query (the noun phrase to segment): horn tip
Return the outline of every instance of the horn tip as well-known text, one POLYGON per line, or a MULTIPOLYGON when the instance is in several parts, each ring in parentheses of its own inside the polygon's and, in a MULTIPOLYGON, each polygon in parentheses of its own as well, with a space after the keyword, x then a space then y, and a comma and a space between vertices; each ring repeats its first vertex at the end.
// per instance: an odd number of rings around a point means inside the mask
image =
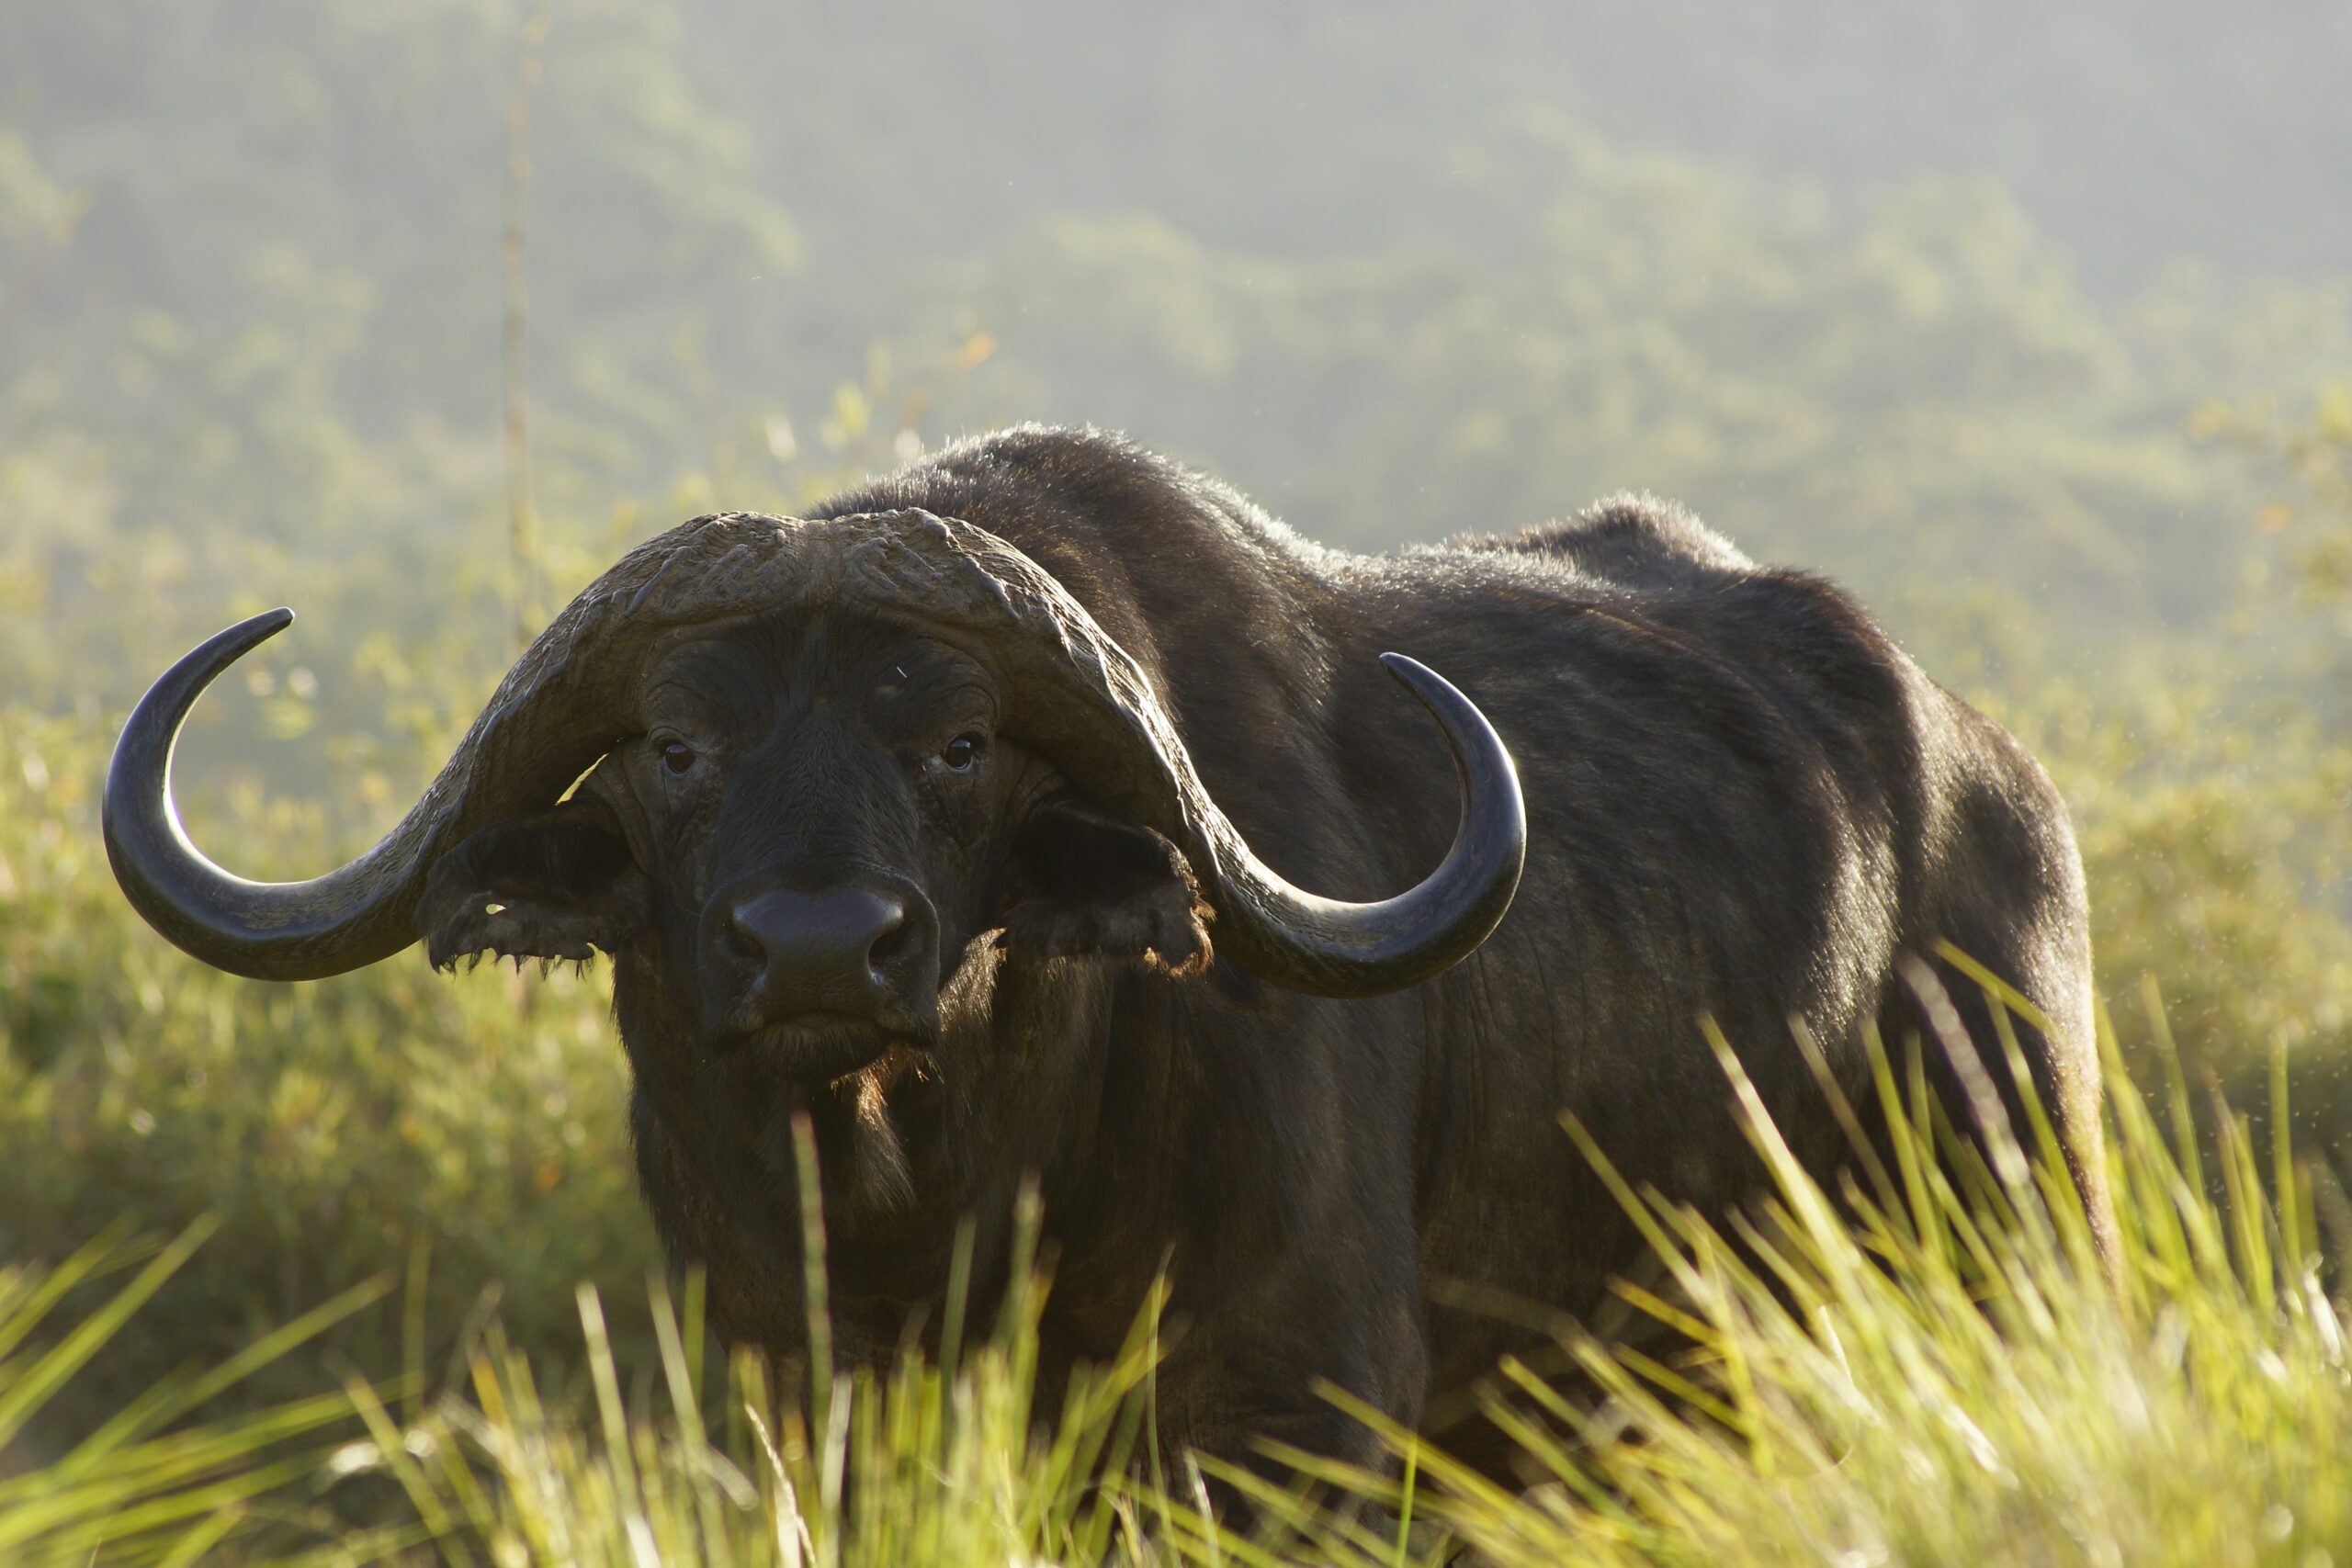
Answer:
POLYGON ((232 659, 241 657, 264 642, 278 635, 297 618, 291 607, 280 606, 249 617, 228 629, 214 639, 212 645, 232 659))
POLYGON ((1451 683, 1421 661, 1400 652, 1384 651, 1378 657, 1386 670, 1398 682, 1418 694, 1434 690, 1452 690, 1451 683))
POLYGON ((198 653, 223 652, 231 660, 241 656, 281 632, 296 619, 295 612, 289 607, 280 606, 248 617, 225 629, 199 649, 198 653))

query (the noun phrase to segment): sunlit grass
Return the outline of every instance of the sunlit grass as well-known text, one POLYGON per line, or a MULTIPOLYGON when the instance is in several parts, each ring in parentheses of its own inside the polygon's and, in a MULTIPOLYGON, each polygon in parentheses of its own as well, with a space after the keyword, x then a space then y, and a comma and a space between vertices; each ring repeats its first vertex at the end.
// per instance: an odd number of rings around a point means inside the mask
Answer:
MULTIPOLYGON (((1148 1316, 1117 1365, 1081 1380, 1057 1410, 1035 1404, 1037 1325, 1049 1284, 1023 1256, 996 1321, 962 1333, 960 1292, 943 1342, 960 1353, 836 1377, 806 1400, 773 1392, 762 1362, 720 1365, 702 1333, 695 1280, 677 1304, 655 1287, 659 1375, 630 1374, 615 1358, 595 1292, 578 1293, 587 1396, 555 1395, 493 1323, 467 1351, 460 1379, 421 1404, 353 1376, 340 1393, 200 1426, 174 1423, 357 1303, 334 1302, 207 1374, 172 1379, 59 1456, 28 1467, 10 1446, 45 1400, 93 1359, 203 1238, 191 1233, 161 1251, 97 1244, 56 1270, 0 1279, 0 1449, 20 1466, 0 1481, 0 1555, 12 1562, 232 1560, 266 1545, 273 1561, 541 1563, 944 1564, 1125 1562, 1410 1563, 2352 1563, 2352 1363, 2345 1307, 2324 1292, 2310 1175, 2228 1121, 2209 1173, 2177 1072, 2162 1086, 2169 1129, 2118 1073, 2110 1157, 2121 1219, 2120 1256, 2102 1260, 2040 1118, 1976 1157, 1926 1100, 1916 1056, 1878 1060, 1874 1091, 1900 1131, 1891 1155, 1833 1196, 1795 1165, 1722 1041, 1717 1050, 1778 1190, 1727 1230, 1618 1183, 1667 1266, 1667 1286, 1623 1295, 1683 1337, 1679 1355, 1577 1340, 1567 1347, 1587 1382, 1571 1398, 1514 1363, 1487 1407, 1518 1438, 1526 1474, 1504 1486, 1384 1426, 1399 1462, 1382 1474, 1303 1461, 1326 1485, 1316 1495, 1210 1464, 1260 1510, 1253 1540, 1225 1533, 1204 1517, 1189 1472, 1157 1462, 1148 1438, 1154 1323, 1148 1316), (281 1498, 371 1475, 397 1488, 370 1529, 331 1540, 281 1498), (144 1262, 130 1283, 34 1350, 58 1301, 96 1276, 144 1262), (317 1436, 341 1420, 361 1429, 327 1455, 317 1436)), ((812 1269, 812 1331, 823 1341, 821 1272, 812 1269)), ((2022 1070, 2005 1039, 1989 1070, 2022 1070)), ((1608 1170, 1581 1127, 1563 1134, 1608 1170)))
MULTIPOLYGON (((452 1562, 918 1564, 1136 1561, 1261 1564, 1308 1561, 1386 1568, 1453 1559, 1503 1564, 2352 1564, 2352 1367, 2346 1309, 2324 1292, 2309 1174, 2226 1121, 2210 1179, 2177 1071, 2161 1086, 2168 1129, 2110 1061, 2120 1254, 2100 1258, 2045 1120, 1996 1133, 1988 1158, 1965 1148, 1926 1094, 1916 1055, 1877 1057, 1874 1091, 1898 1131, 1890 1153, 1835 1195, 1806 1176, 1781 1143, 1727 1044, 1717 1051, 1777 1191, 1726 1229, 1621 1183, 1581 1127, 1563 1133, 1606 1172, 1668 1267, 1660 1292, 1622 1286, 1627 1300, 1682 1336, 1679 1355, 1581 1340, 1567 1346, 1586 1382, 1573 1397, 1511 1363, 1487 1408, 1518 1438, 1526 1474, 1510 1486, 1469 1472, 1367 1411, 1398 1461, 1379 1474, 1295 1457, 1323 1487, 1276 1486, 1228 1463, 1205 1468, 1251 1498, 1260 1518, 1247 1540, 1209 1521, 1193 1476, 1155 1464, 1145 1434, 1153 1338, 1147 1320, 1121 1360, 1047 1412, 1032 1401, 1042 1278, 944 1366, 910 1353, 887 1373, 843 1374, 806 1401, 773 1398, 756 1362, 707 1374, 695 1302, 656 1299, 662 1376, 628 1402, 591 1292, 579 1303, 594 1395, 573 1409, 542 1398, 527 1361, 492 1337, 469 1359, 468 1380, 406 1428, 356 1388, 374 1434, 363 1461, 396 1473, 436 1556, 452 1562)), ((1987 1072, 2023 1070, 2007 1034, 1988 1048, 1987 1072)))
MULTIPOLYGON (((198 964, 153 935, 130 908, 108 872, 96 818, 109 728, 0 706, 0 1263, 60 1260, 112 1225, 168 1235, 207 1218, 212 1236, 164 1286, 153 1311, 44 1406, 39 1427, 86 1431, 177 1365, 211 1362, 358 1283, 387 1272, 413 1287, 329 1328, 316 1354, 387 1381, 421 1363, 439 1370, 492 1301, 512 1338, 551 1364, 577 1347, 572 1292, 582 1278, 621 1282, 613 1328, 629 1359, 652 1357, 639 1283, 660 1255, 635 1190, 626 1127, 626 1077, 600 977, 435 976, 418 954, 315 985, 258 986, 198 964)), ((263 875, 314 872, 338 856, 313 814, 279 803, 192 826, 232 866, 263 875)), ((334 1383, 317 1366, 280 1361, 219 1396, 216 1413, 305 1396, 334 1383)))
MULTIPOLYGON (((854 1371, 820 1382, 807 1399, 770 1387, 768 1364, 748 1354, 707 1370, 696 1279, 675 1307, 665 1286, 653 1287, 661 1378, 629 1411, 596 1294, 583 1285, 577 1300, 594 1398, 579 1408, 549 1404, 528 1361, 493 1332, 468 1359, 467 1382, 404 1428, 364 1385, 351 1388, 371 1436, 342 1456, 346 1471, 379 1469, 393 1475, 444 1561, 508 1564, 778 1563, 820 1566, 1091 1562, 1150 1554, 1148 1524, 1165 1520, 1169 1506, 1126 1479, 1148 1452, 1147 1399, 1155 1319, 1148 1313, 1116 1362, 1075 1378, 1057 1410, 1035 1404, 1039 1317, 1049 1286, 1027 1238, 1016 1244, 1012 1277, 1027 1282, 1001 1303, 994 1325, 967 1337, 963 1327, 968 1253, 960 1254, 943 1325, 944 1359, 927 1360, 911 1345, 888 1371, 854 1371)), ((819 1365, 828 1361, 820 1221, 807 1211, 811 1337, 819 1365)), ((813 1153, 802 1126, 803 1191, 814 1191, 813 1153)), ((1023 1239, 1037 1234, 1034 1204, 1017 1227, 1023 1239)))
POLYGON ((109 1237, 94 1241, 54 1268, 0 1269, 0 1562, 178 1564, 203 1561, 276 1513, 278 1495, 321 1474, 326 1432, 350 1419, 350 1404, 333 1393, 223 1419, 187 1421, 190 1412, 293 1350, 381 1292, 379 1283, 359 1287, 281 1326, 209 1371, 177 1372, 148 1389, 61 1453, 28 1454, 27 1429, 63 1388, 133 1326, 136 1316, 207 1238, 213 1226, 202 1223, 164 1246, 109 1237), (61 1330, 53 1326, 61 1303, 78 1291, 127 1270, 135 1270, 105 1301, 61 1330))
MULTIPOLYGON (((1261 1514, 1251 1540, 1213 1527, 1194 1474, 1149 1441, 1151 1331, 1049 1410, 1034 1387, 1042 1277, 990 1318, 945 1335, 960 1354, 842 1377, 808 1400, 704 1342, 695 1292, 639 1293, 651 1252, 628 1180, 618 1062, 595 986, 445 982, 396 964, 319 987, 253 987, 183 962, 138 927, 107 878, 90 818, 101 739, 87 725, 11 714, 0 734, 0 1247, 10 1258, 67 1260, 0 1275, 0 1562, 365 1561, 469 1563, 1435 1562, 1453 1551, 1497 1563, 2268 1563, 2352 1566, 2352 1403, 2344 1305, 2327 1296, 2323 1229, 2340 1260, 2351 1213, 2327 1168, 2347 1137, 2327 1029, 2269 1061, 2269 1106, 2244 1030, 2199 1039, 2184 1073, 2152 1004, 2108 1060, 2121 1250, 2109 1279, 2035 1120, 1984 1161, 1957 1151, 1899 1045, 1872 1089, 1906 1134, 1848 1193, 1819 1191, 1754 1121, 1778 1193, 1727 1235, 1644 1193, 1622 1191, 1668 1262, 1668 1287, 1626 1300, 1681 1332, 1682 1354, 1570 1344, 1584 1383, 1570 1399, 1513 1368, 1492 1408, 1522 1439, 1525 1483, 1500 1487, 1393 1432, 1397 1462, 1382 1475, 1322 1470, 1318 1499, 1222 1470, 1261 1514), (174 1244, 78 1243, 108 1224, 172 1234, 211 1214, 174 1244), (2208 1106, 2206 1068, 2228 1080, 2260 1132, 2208 1106), (1363 1507, 1331 1508, 1331 1487, 1362 1493, 1363 1507)), ((247 813, 227 838, 287 845, 313 827, 247 813)), ((1982 1041, 1987 1073, 2011 1070, 2012 1043, 1982 1041)))
MULTIPOLYGON (((1532 1486, 1498 1487, 1389 1432, 1419 1471, 1417 1512, 1482 1562, 1564 1563, 2325 1564, 2352 1562, 2352 1371, 2346 1308, 2324 1292, 2308 1177, 2279 1145, 2260 1155, 2236 1119, 2222 1123, 2219 1198, 2206 1181, 2178 1073, 2166 1075, 2176 1135, 2162 1128, 2113 1059, 2113 1151, 2122 1240, 2113 1274, 2100 1260, 2042 1121, 1995 1144, 1990 1162, 1960 1152, 1914 1074, 1880 1057, 1876 1092, 1902 1128, 1895 1169, 1878 1168, 1834 1199, 1795 1165, 1722 1042, 1718 1050, 1777 1185, 1775 1198, 1728 1235, 1653 1196, 1617 1188, 1670 1267, 1671 1301, 1625 1287, 1630 1300, 1688 1335, 1690 1354, 1663 1360, 1588 1341, 1570 1347, 1593 1392, 1572 1404, 1516 1366, 1489 1411, 1519 1437, 1532 1486)), ((1289 1524, 1318 1555, 1364 1565, 1400 1560, 1384 1539, 1294 1508, 1289 1524)), ((1396 1506, 1400 1488, 1385 1477, 1339 1477, 1396 1506)), ((2022 1070, 2007 1039, 1990 1055, 2022 1070)), ((1571 1127, 1588 1158, 1599 1148, 1571 1127)))

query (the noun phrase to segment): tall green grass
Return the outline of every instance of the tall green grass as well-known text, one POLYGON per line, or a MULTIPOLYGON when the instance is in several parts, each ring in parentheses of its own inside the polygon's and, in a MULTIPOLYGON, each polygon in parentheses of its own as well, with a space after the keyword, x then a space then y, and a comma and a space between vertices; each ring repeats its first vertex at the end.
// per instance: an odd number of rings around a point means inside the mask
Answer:
MULTIPOLYGON (((107 754, 107 727, 0 707, 0 1262, 58 1262, 114 1224, 169 1235, 207 1219, 211 1239, 159 1287, 153 1309, 43 1408, 35 1438, 91 1429, 178 1366, 219 1361, 322 1302, 387 1272, 413 1287, 364 1307, 328 1328, 314 1352, 388 1381, 416 1360, 439 1368, 493 1304, 515 1340, 548 1362, 577 1356, 573 1291, 583 1278, 616 1285, 615 1331, 630 1360, 653 1357, 640 1284, 660 1257, 636 1190, 626 1134, 626 1078, 600 979, 435 976, 417 955, 317 985, 258 986, 198 965, 145 930, 112 882, 96 829, 96 795, 107 754)), ((266 876, 314 872, 338 855, 312 809, 242 792, 192 820, 191 830, 238 871, 266 876)), ((309 1395, 322 1385, 318 1367, 280 1360, 214 1396, 222 1412, 309 1395)))
MULTIPOLYGON (((2099 1258, 2045 1120, 1996 1137, 1988 1161, 1960 1146, 1917 1077, 1878 1058, 1877 1094, 1897 1126, 1896 1160, 1832 1195, 1795 1165, 1727 1048, 1718 1049, 1777 1187, 1770 1201, 1724 1231, 1652 1195, 1616 1188, 1668 1267, 1672 1299, 1624 1286, 1632 1303, 1686 1334, 1694 1349, 1672 1363, 1586 1339, 1569 1347, 1598 1396, 1573 1404, 1515 1365, 1488 1410, 1518 1437, 1534 1485, 1501 1487, 1389 1432, 1421 1483, 1411 1506, 1476 1561, 1504 1564, 2297 1564, 2352 1563, 2352 1319, 2324 1290, 2310 1171, 2294 1164, 2284 1138, 2258 1151, 2238 1117, 2221 1121, 2219 1182, 2208 1182, 2182 1077, 2166 1073, 2167 1129, 2111 1055, 2111 1160, 2121 1232, 2112 1268, 2099 1258)), ((1295 1509, 1289 1523, 1317 1556, 1366 1565, 1401 1561, 1388 1541, 1295 1509)), ((1326 1471, 1331 1479, 1403 1508, 1399 1482, 1326 1471)), ((1992 1070, 2024 1070, 2007 1035, 1991 1048, 1992 1070)), ((1570 1128, 1587 1157, 1606 1164, 1581 1129, 1570 1128)))
MULTIPOLYGON (((1196 1478, 1145 1442, 1151 1325, 1058 1412, 1035 1409, 1030 1388, 1042 1279, 961 1359, 839 1376, 802 1408, 772 1402, 756 1364, 740 1361, 714 1397, 693 1312, 657 1299, 663 1375, 627 1398, 592 1293, 580 1300, 594 1396, 568 1410, 541 1397, 526 1360, 491 1338, 470 1358, 467 1381, 405 1429, 358 1389, 374 1437, 367 1462, 397 1473, 432 1555, 451 1562, 902 1564, 1126 1561, 1249 1564, 1321 1561, 1371 1568, 1466 1559, 1501 1564, 2352 1564, 2352 1317, 2324 1291, 2312 1178, 2282 1141, 2257 1149, 2241 1119, 2223 1120, 2218 1169, 2207 1169, 2180 1074, 2166 1073, 2153 1111, 2114 1058, 2110 1162, 2121 1228, 2117 1256, 2100 1257, 2045 1120, 1997 1133, 1984 1158, 1927 1100, 1917 1056, 1878 1057, 1874 1090, 1897 1131, 1891 1156, 1833 1194, 1796 1166, 1726 1045, 1717 1051, 1776 1189, 1727 1228, 1615 1182, 1667 1266, 1668 1288, 1621 1287, 1630 1303, 1679 1331, 1688 1351, 1670 1356, 1582 1338, 1566 1346, 1588 1382, 1575 1398, 1511 1363, 1487 1408, 1518 1439, 1525 1476, 1509 1486, 1468 1471, 1365 1409, 1396 1462, 1372 1472, 1290 1455, 1320 1488, 1278 1487, 1227 1463, 1204 1468, 1253 1498, 1259 1523, 1242 1538, 1204 1514, 1196 1478)), ((1987 1043, 1987 1072, 2024 1070, 2007 1036, 1987 1043)), ((1608 1171, 1582 1128, 1562 1134, 1608 1171)))
MULTIPOLYGON (((2035 1122, 1988 1164, 1956 1153, 1898 1052, 1875 1087, 1908 1135, 1851 1193, 1819 1191, 1753 1122, 1779 1190, 1728 1235, 1637 1191, 1621 1194, 1649 1227, 1673 1289, 1628 1300, 1683 1332, 1683 1356, 1572 1344, 1589 1389, 1570 1403, 1518 1371, 1493 1410, 1521 1435, 1527 1483, 1501 1489, 1393 1432, 1396 1462, 1379 1475, 1325 1471, 1315 1502, 1253 1483, 1261 1524, 1241 1540, 1206 1521, 1195 1476, 1148 1443, 1150 1335, 1054 1410, 1037 1409, 1033 1380, 1042 1279, 944 1366, 911 1359, 827 1386, 814 1417, 703 1344, 695 1303, 639 1289, 656 1259, 628 1178, 618 1060, 596 982, 444 981, 401 963, 312 987, 254 987, 186 963, 137 925, 107 878, 92 820, 104 728, 0 711, 0 1258, 18 1260, 0 1280, 0 1561, 798 1563, 1430 1562, 1456 1549, 1493 1562, 2352 1563, 2352 1411, 2345 1306, 2325 1290, 2352 1230, 2337 1179, 2352 1127, 2327 1103, 2334 1024, 2300 1037, 2301 1061, 2248 1054, 2259 1009, 2204 1035, 2184 1072, 2155 1009, 2107 1046, 2122 1251, 2109 1280, 2035 1122), (2211 1109, 2209 1070, 2256 1119, 2211 1109), (2267 1067, 2269 1094, 2245 1093, 2249 1064, 2267 1067), (183 1238, 130 1246, 120 1225, 183 1238)), ((335 852, 313 814, 243 796, 198 834, 251 871, 315 869, 335 852)), ((1982 1041, 1992 1073, 2010 1051, 1982 1041)))
POLYGON ((15 1267, 0 1269, 0 1561, 17 1564, 186 1564, 221 1552, 274 1514, 284 1524, 300 1510, 291 1502, 326 1466, 328 1433, 353 1417, 347 1399, 332 1391, 259 1411, 212 1419, 187 1419, 219 1394, 283 1358, 381 1292, 380 1281, 363 1285, 303 1314, 208 1371, 181 1370, 147 1388, 61 1452, 35 1453, 26 1437, 41 1411, 120 1336, 214 1230, 202 1222, 164 1244, 110 1235, 91 1242, 53 1269, 15 1267), (60 1303, 127 1270, 131 1275, 70 1325, 55 1328, 60 1303))
MULTIPOLYGON (((769 1364, 745 1352, 721 1368, 708 1367, 695 1278, 678 1309, 662 1283, 651 1287, 661 1370, 630 1409, 597 1293, 582 1285, 577 1303, 594 1396, 570 1407, 543 1397, 530 1361, 492 1332, 467 1359, 466 1381, 404 1429, 366 1387, 350 1391, 372 1435, 349 1469, 379 1468, 392 1476, 445 1562, 644 1565, 654 1563, 899 1564, 924 1568, 986 1562, 1101 1562, 1146 1539, 1141 1523, 1168 1506, 1123 1480, 1148 1451, 1147 1405, 1155 1317, 1148 1313, 1121 1357, 1075 1378, 1057 1410, 1035 1404, 1039 1320, 1049 1286, 1034 1251, 1038 1218, 1033 1203, 1021 1215, 1012 1277, 1026 1283, 1005 1297, 990 1324, 965 1334, 967 1252, 960 1253, 943 1328, 945 1359, 930 1362, 910 1346, 888 1371, 846 1371, 820 1382, 806 1400, 771 1387, 769 1364)), ((810 1200, 804 1202, 812 1354, 820 1366, 830 1362, 821 1223, 810 1200)), ((804 1194, 817 1190, 813 1142, 798 1125, 804 1194)))

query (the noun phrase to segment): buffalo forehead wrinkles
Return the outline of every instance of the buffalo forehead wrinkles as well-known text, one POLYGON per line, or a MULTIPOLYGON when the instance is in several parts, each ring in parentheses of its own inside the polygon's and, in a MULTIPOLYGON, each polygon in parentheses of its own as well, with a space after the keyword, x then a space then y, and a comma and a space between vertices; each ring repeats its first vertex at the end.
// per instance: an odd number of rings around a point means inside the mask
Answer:
POLYGON ((994 682, 975 657, 908 625, 867 617, 848 607, 787 615, 780 613, 742 619, 725 627, 698 627, 650 660, 639 705, 648 720, 671 709, 712 715, 741 733, 763 733, 796 715, 831 705, 863 715, 886 741, 891 726, 916 724, 945 708, 968 708, 975 716, 992 720, 997 701, 994 682))
POLYGON ((814 716, 786 728, 735 771, 712 831, 720 869, 769 870, 787 884, 831 880, 863 866, 910 866, 922 852, 922 825, 912 794, 893 759, 859 741, 842 723, 814 716))

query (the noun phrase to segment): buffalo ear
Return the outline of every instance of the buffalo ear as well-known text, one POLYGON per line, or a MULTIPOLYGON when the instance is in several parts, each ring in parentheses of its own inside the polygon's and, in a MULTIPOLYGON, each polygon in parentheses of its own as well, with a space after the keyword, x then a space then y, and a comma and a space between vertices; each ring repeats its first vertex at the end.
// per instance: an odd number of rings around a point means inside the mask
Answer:
POLYGON ((633 857, 612 807, 589 785, 560 805, 479 830, 439 859, 430 872, 416 918, 433 965, 447 969, 468 955, 586 962, 599 950, 614 952, 649 924, 651 886, 633 857))
POLYGON ((1015 839, 1010 893, 1004 918, 1006 945, 1016 954, 1102 956, 1147 959, 1178 975, 1189 976, 1205 967, 1211 954, 1206 921, 1210 917, 1184 856, 1167 838, 1147 827, 1097 809, 1073 797, 1061 797, 1035 810, 1015 839))

